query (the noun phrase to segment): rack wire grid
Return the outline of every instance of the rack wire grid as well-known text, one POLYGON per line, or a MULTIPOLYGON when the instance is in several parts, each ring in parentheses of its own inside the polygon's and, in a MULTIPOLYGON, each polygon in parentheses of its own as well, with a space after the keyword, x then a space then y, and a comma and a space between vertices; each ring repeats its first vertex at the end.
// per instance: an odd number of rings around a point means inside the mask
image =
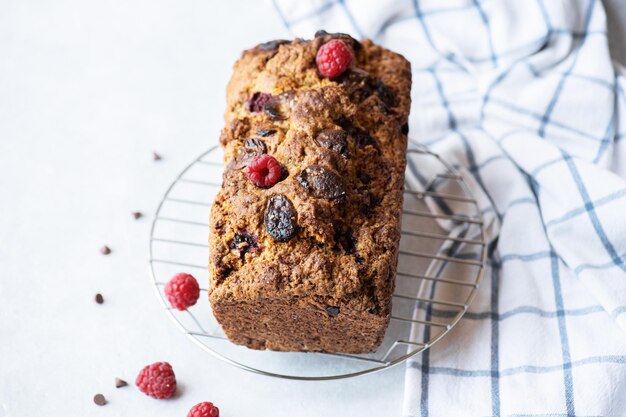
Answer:
POLYGON ((435 153, 420 145, 410 142, 407 165, 399 261, 390 323, 382 343, 377 351, 369 354, 314 353, 257 351, 230 343, 211 313, 207 295, 208 277, 208 219, 211 204, 220 187, 223 169, 222 151, 216 146, 203 153, 185 168, 168 188, 158 206, 151 228, 149 246, 149 271, 156 294, 169 317, 188 338, 211 355, 240 368, 267 376, 303 380, 322 380, 346 378, 387 369, 429 348, 444 337, 461 319, 475 296, 484 271, 487 252, 482 214, 462 175, 435 153), (197 304, 184 311, 172 309, 165 300, 164 285, 177 272, 190 272, 200 281, 201 297, 197 304))

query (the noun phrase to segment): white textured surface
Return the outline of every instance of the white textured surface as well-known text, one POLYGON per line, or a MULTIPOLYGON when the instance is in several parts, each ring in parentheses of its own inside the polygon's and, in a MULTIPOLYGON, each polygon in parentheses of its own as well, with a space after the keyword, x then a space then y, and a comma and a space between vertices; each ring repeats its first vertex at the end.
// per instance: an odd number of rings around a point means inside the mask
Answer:
POLYGON ((248 3, 192 1, 95 1, 73 0, 44 1, 0 0, 0 339, 0 417, 53 416, 184 416, 192 405, 205 399, 219 404, 223 416, 368 416, 373 408, 390 415, 400 415, 403 380, 403 368, 356 379, 335 382, 307 383, 269 379, 238 370, 214 359, 189 342, 168 319, 157 302, 147 274, 147 242, 151 215, 136 222, 129 213, 134 210, 152 213, 170 180, 193 158, 216 142, 222 123, 225 84, 240 50, 262 40, 286 36, 279 20, 269 8, 263 21, 248 3), (180 397, 171 401, 156 401, 141 394, 133 387, 114 389, 116 375, 131 382, 144 364, 159 360, 171 361, 180 382, 180 397), (100 391, 110 402, 105 408, 93 405, 92 396, 100 391), (99 253, 99 247, 106 243, 114 250, 107 258, 99 253), (106 302, 99 306, 92 301, 96 291, 103 294, 106 302), (160 163, 150 160, 153 149, 164 155, 160 163))

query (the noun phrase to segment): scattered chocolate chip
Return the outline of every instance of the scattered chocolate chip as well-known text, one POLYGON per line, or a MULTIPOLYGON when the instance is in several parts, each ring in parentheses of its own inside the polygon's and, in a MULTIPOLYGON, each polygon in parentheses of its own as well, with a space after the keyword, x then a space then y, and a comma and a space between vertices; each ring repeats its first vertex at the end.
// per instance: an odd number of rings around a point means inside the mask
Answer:
POLYGON ((254 138, 250 138, 245 140, 244 145, 244 149, 245 153, 249 155, 249 156, 265 154, 267 151, 266 145, 262 140, 254 138))
POLYGON ((335 236, 335 240, 337 243, 345 253, 350 255, 355 254, 356 250, 356 241, 353 236, 351 229, 345 226, 341 226, 336 229, 335 236))
POLYGON ((326 306, 326 311, 330 317, 335 317, 339 314, 340 310, 340 308, 335 306, 328 306, 327 308, 326 306))
POLYGON ((277 49, 280 45, 290 43, 290 41, 288 40, 278 39, 258 44, 255 48, 255 49, 263 51, 272 51, 277 49))
POLYGON ((328 169, 318 165, 311 165, 304 170, 296 177, 300 184, 315 197, 338 201, 345 201, 347 197, 347 193, 345 185, 341 177, 328 169))
POLYGON ((254 113, 258 113, 262 111, 265 105, 272 97, 272 95, 268 93, 256 92, 249 98, 246 104, 246 109, 250 112, 254 113))
POLYGON ((370 308, 366 311, 370 314, 377 314, 378 312, 376 308, 370 308))
POLYGON ((103 304, 104 300, 103 296, 99 293, 97 293, 94 298, 96 303, 99 304, 103 304))
POLYGON ((245 253, 254 253, 259 249, 257 239, 255 236, 244 231, 236 234, 229 244, 229 247, 234 250, 238 250, 240 254, 240 258, 245 261, 245 253))
POLYGON ((135 211, 131 213, 134 219, 136 220, 142 217, 143 215, 142 213, 138 211, 135 211))
POLYGON ((271 197, 268 201, 264 220, 267 232, 278 242, 285 242, 294 237, 298 230, 297 219, 297 213, 291 201, 285 196, 280 193, 271 197))
POLYGON ((124 380, 119 378, 115 378, 115 387, 118 388, 124 387, 128 385, 128 383, 124 380))
POLYGON ((405 135, 407 135, 409 132, 409 125, 408 123, 404 123, 401 128, 401 132, 405 135))
POLYGON ((279 181, 283 181, 284 180, 289 176, 289 172, 285 166, 281 165, 281 175, 279 179, 279 181))
POLYGON ((101 394, 96 394, 93 399, 94 403, 99 406, 103 406, 108 403, 107 402, 106 398, 101 394))
POLYGON ((102 247, 101 247, 100 251, 103 255, 107 255, 111 253, 111 249, 107 246, 106 245, 102 247))
POLYGON ((362 208, 363 212, 367 215, 369 215, 374 208, 380 203, 381 199, 373 194, 369 191, 367 191, 362 194, 362 208))
POLYGON ((319 146, 332 150, 336 152, 345 158, 347 158, 348 153, 347 140, 348 134, 345 130, 331 129, 324 129, 318 133, 314 139, 314 142, 319 146))
POLYGON ((153 151, 152 156, 153 160, 156 161, 160 161, 162 158, 158 153, 154 152, 153 151))
POLYGON ((393 91, 388 87, 378 78, 373 81, 374 89, 378 96, 384 105, 388 108, 393 107, 395 102, 395 97, 393 91))
POLYGON ((261 129, 256 131, 256 134, 262 137, 265 137, 270 136, 276 133, 276 130, 274 129, 261 129))

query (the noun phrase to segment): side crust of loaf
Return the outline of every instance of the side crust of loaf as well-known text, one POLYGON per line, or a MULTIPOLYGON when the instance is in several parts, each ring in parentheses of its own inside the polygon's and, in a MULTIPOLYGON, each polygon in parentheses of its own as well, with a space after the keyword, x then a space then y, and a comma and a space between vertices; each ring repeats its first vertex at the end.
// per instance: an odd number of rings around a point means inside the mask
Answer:
POLYGON ((359 42, 346 35, 322 33, 313 40, 273 41, 245 51, 235 65, 233 75, 228 85, 225 124, 220 140, 224 150, 225 168, 223 183, 212 208, 210 222, 209 297, 214 315, 231 341, 253 348, 286 351, 323 351, 361 353, 374 351, 381 342, 390 318, 398 253, 406 155, 411 78, 410 65, 406 59, 367 40, 359 42), (352 68, 334 81, 319 76, 315 63, 318 47, 334 38, 341 39, 353 50, 355 58, 352 68), (251 158, 262 153, 270 154, 282 165, 281 181, 269 188, 258 187, 246 177, 246 167, 251 158))

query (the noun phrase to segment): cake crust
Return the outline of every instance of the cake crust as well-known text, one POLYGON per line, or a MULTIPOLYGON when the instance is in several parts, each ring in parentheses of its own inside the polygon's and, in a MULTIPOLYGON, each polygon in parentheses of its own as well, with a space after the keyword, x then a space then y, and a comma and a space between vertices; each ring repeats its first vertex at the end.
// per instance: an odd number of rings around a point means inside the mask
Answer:
POLYGON ((312 41, 272 41, 245 51, 235 65, 233 75, 227 87, 227 107, 220 141, 224 151, 225 168, 222 186, 211 210, 209 243, 210 299, 214 315, 231 341, 253 348, 286 351, 323 351, 361 353, 374 351, 381 342, 390 318, 398 251, 406 154, 411 75, 409 62, 401 56, 365 40, 359 42, 346 35, 321 32, 312 41), (315 63, 317 48, 332 39, 340 39, 352 49, 355 58, 352 67, 337 79, 330 80, 319 75, 315 63), (270 187, 260 188, 245 176, 249 159, 264 153, 274 156, 283 168, 282 180, 270 187))

